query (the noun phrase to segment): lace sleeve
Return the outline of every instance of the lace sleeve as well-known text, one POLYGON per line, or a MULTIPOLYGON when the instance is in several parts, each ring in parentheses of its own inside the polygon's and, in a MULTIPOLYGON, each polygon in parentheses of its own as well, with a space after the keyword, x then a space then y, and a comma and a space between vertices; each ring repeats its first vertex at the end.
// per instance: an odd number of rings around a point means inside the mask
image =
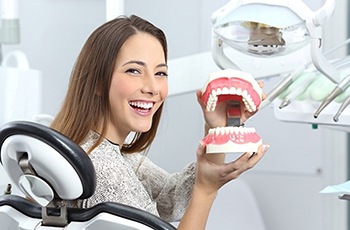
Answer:
POLYGON ((138 177, 151 197, 156 201, 159 214, 162 218, 168 221, 176 221, 180 220, 187 206, 190 199, 195 178, 195 162, 188 165, 180 172, 171 174, 157 166, 146 157, 139 155, 139 159, 138 164, 134 162, 134 166, 138 177))

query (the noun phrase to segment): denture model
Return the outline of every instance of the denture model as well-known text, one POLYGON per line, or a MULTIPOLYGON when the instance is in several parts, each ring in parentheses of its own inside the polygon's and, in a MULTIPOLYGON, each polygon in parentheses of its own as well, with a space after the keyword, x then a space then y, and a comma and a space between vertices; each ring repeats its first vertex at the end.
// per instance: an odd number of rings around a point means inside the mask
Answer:
POLYGON ((215 111, 216 105, 222 102, 227 104, 227 127, 219 127, 210 129, 207 136, 201 140, 207 145, 206 149, 207 153, 226 153, 249 152, 256 152, 262 141, 261 137, 256 133, 255 128, 242 126, 241 121, 241 111, 255 112, 259 107, 262 100, 262 89, 254 78, 248 73, 230 69, 226 69, 217 72, 211 73, 208 81, 202 92, 202 99, 207 111, 215 111))

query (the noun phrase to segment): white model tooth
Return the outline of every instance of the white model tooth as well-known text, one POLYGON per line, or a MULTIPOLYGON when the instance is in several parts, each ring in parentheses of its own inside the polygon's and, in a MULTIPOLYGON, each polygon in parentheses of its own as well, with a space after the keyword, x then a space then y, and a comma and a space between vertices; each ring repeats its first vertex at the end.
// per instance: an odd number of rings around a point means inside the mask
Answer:
POLYGON ((246 98, 247 102, 251 105, 254 104, 252 99, 248 97, 246 98))
POLYGON ((216 98, 216 95, 210 94, 209 99, 210 100, 212 101, 213 100, 216 98))
POLYGON ((224 135, 225 133, 225 127, 220 127, 220 134, 224 135))
POLYGON ((247 94, 246 98, 252 100, 252 98, 250 94, 247 94))
POLYGON ((228 136, 231 132, 231 129, 230 128, 232 127, 225 127, 225 132, 228 136))
POLYGON ((242 89, 241 88, 237 88, 236 94, 238 95, 242 95, 242 89))
POLYGON ((230 95, 235 95, 236 93, 236 88, 235 87, 231 87, 230 89, 230 93, 229 91, 230 95))
POLYGON ((247 101, 249 101, 250 104, 254 104, 253 100, 250 95, 248 97, 247 95, 247 99, 246 97, 247 101))
POLYGON ((254 105, 252 105, 253 112, 254 111, 256 111, 257 107, 254 105))
POLYGON ((213 105, 213 103, 208 103, 207 107, 207 111, 212 111, 213 105))
POLYGON ((244 128, 244 131, 246 134, 250 133, 250 132, 248 128, 244 128))
POLYGON ((234 133, 234 127, 231 126, 227 129, 229 129, 229 133, 232 134, 234 133))
POLYGON ((210 111, 210 104, 208 103, 206 107, 206 110, 209 111, 210 111))
POLYGON ((209 104, 213 105, 214 104, 215 105, 216 104, 215 99, 216 98, 210 98, 208 102, 209 104))
POLYGON ((215 128, 215 135, 219 135, 220 133, 220 128, 218 127, 219 128, 215 128))
POLYGON ((220 89, 219 87, 216 91, 217 96, 218 95, 221 95, 222 93, 221 87, 220 89))
POLYGON ((208 134, 213 135, 215 133, 215 129, 214 128, 210 128, 212 129, 209 129, 208 134))
POLYGON ((239 130, 237 126, 234 130, 235 135, 236 134, 239 134, 239 130))
POLYGON ((226 94, 225 95, 229 94, 229 89, 226 87, 225 86, 222 90, 222 94, 226 94))
POLYGON ((216 97, 216 95, 217 95, 215 90, 212 90, 211 95, 212 95, 216 97))
POLYGON ((248 93, 247 90, 243 90, 242 95, 243 97, 247 97, 248 93))

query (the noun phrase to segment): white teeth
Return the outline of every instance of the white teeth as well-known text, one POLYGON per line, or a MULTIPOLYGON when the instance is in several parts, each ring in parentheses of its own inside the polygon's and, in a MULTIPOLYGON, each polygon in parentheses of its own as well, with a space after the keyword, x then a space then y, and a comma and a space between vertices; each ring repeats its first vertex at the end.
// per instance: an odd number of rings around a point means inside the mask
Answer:
POLYGON ((241 96, 245 106, 249 112, 253 112, 256 111, 257 108, 255 104, 252 99, 251 95, 249 94, 247 90, 243 90, 243 92, 241 88, 230 87, 232 88, 229 89, 227 87, 221 88, 216 89, 218 90, 213 90, 210 95, 207 102, 206 110, 209 111, 213 111, 215 110, 219 94, 220 95, 237 95, 241 96))
POLYGON ((151 102, 130 102, 128 103, 132 106, 141 108, 146 109, 151 109, 153 107, 153 103, 151 102))
POLYGON ((222 91, 222 94, 229 94, 229 89, 226 87, 224 87, 222 91))
POLYGON ((221 127, 213 128, 209 130, 209 134, 214 135, 220 135, 237 134, 235 135, 241 134, 256 133, 255 128, 251 127, 234 127, 231 126, 227 127, 221 127))

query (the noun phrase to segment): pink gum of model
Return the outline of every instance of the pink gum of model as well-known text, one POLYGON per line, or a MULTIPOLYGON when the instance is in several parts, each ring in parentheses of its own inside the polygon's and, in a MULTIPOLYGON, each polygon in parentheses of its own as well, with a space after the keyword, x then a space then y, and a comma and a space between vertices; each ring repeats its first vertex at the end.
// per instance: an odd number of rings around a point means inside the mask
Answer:
MULTIPOLYGON (((239 102, 239 108, 227 108, 227 113, 228 117, 235 117, 240 120, 241 111, 246 110, 250 112, 255 112, 260 106, 262 99, 262 89, 254 78, 248 73, 230 69, 226 69, 217 72, 211 73, 209 79, 202 92, 202 98, 203 102, 206 106, 207 111, 214 111, 218 103, 225 102, 239 102)), ((261 137, 256 132, 254 127, 244 127, 240 124, 235 126, 219 127, 210 129, 208 135, 201 140, 207 145, 207 153, 221 153, 256 152, 262 141, 261 137)))

